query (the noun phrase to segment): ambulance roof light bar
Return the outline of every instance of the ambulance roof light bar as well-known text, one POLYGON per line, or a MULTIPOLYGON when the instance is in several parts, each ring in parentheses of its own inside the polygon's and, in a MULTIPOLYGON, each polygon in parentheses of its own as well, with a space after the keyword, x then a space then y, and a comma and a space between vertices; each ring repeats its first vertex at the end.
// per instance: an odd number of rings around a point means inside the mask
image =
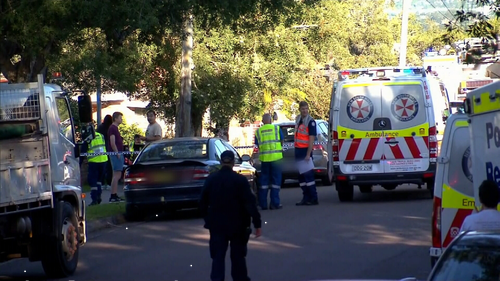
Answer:
POLYGON ((372 68, 366 68, 350 69, 342 70, 338 72, 338 80, 340 81, 344 80, 348 80, 350 75, 360 75, 360 77, 373 77, 374 75, 378 78, 385 77, 387 71, 393 76, 401 76, 420 75, 425 78, 426 72, 423 67, 402 67, 404 68, 396 67, 374 67, 372 68))

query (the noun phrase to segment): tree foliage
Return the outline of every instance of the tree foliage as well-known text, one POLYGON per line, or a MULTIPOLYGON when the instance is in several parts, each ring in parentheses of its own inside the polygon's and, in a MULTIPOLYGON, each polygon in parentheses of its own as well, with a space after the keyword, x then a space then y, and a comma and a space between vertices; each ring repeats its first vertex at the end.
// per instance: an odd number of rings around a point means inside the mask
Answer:
POLYGON ((466 48, 467 55, 466 62, 469 63, 481 63, 482 59, 480 58, 485 54, 495 54, 499 51, 500 35, 500 0, 482 0, 472 1, 462 0, 462 7, 456 11, 453 19, 447 25, 448 34, 465 33, 472 37, 482 38, 482 48, 466 48))
POLYGON ((144 132, 136 123, 132 124, 131 125, 127 123, 125 117, 123 117, 123 121, 118 128, 121 136, 122 136, 124 145, 128 145, 134 141, 134 136, 137 134, 143 136, 144 136, 144 132))
MULTIPOLYGON (((313 117, 324 119, 328 117, 332 85, 337 70, 349 68, 396 65, 398 61, 397 43, 400 39, 400 17, 390 18, 384 9, 385 0, 346 0, 342 1, 322 0, 297 1, 293 0, 221 0, 205 1, 199 0, 183 1, 179 0, 75 1, 62 1, 0 0, 0 36, 6 40, 0 41, 0 70, 12 82, 32 81, 35 74, 45 70, 60 71, 64 74, 63 86, 95 91, 100 80, 103 92, 119 90, 140 99, 150 101, 150 106, 168 121, 174 121, 180 90, 180 59, 183 36, 182 25, 188 15, 193 15, 195 28, 193 56, 194 60, 192 98, 192 126, 200 136, 205 112, 210 110, 211 132, 218 133, 227 126, 232 118, 238 118, 241 122, 259 120, 257 116, 265 112, 283 111, 290 117, 297 113, 297 103, 302 100, 308 100, 313 117)), ((445 31, 433 22, 422 23, 412 16, 409 27, 408 63, 421 66, 421 54, 429 46, 443 46, 445 31)))

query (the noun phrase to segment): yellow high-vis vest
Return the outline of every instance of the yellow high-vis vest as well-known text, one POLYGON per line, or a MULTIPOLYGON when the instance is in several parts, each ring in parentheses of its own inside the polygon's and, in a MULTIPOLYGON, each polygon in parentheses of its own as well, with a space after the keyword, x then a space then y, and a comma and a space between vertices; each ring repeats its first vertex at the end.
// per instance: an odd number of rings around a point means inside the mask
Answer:
MULTIPOLYGON (((106 150, 104 138, 100 133, 96 132, 95 134, 95 138, 90 142, 88 152, 86 152, 90 154, 93 153, 106 153, 106 150)), ((91 163, 100 163, 107 162, 108 160, 108 156, 106 155, 99 155, 97 156, 88 156, 88 162, 91 163)))
POLYGON ((281 141, 280 130, 279 126, 270 124, 266 124, 261 127, 256 131, 256 135, 258 143, 259 151, 259 157, 260 161, 265 162, 271 162, 279 160, 283 158, 282 153, 282 148, 281 141))

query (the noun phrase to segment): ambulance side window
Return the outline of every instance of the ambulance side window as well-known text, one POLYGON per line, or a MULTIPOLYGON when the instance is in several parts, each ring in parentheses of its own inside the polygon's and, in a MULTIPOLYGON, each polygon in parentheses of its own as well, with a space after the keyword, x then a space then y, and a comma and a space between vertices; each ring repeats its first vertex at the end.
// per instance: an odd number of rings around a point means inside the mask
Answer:
POLYGON ((451 138, 451 145, 449 155, 449 159, 448 183, 451 188, 467 196, 474 197, 474 192, 472 180, 472 164, 470 154, 469 132, 468 127, 457 127, 454 131, 453 135, 451 138))

